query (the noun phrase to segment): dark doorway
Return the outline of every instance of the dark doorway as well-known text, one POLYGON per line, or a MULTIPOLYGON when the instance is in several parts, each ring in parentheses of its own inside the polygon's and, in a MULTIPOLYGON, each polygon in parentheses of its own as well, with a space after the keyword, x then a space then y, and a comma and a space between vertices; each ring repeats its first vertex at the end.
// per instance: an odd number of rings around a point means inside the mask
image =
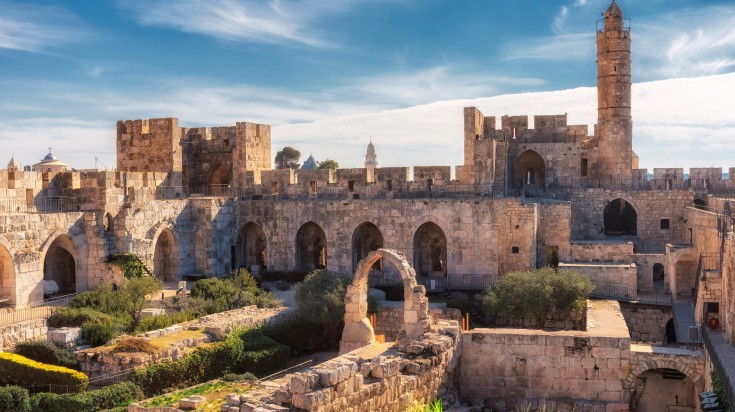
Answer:
POLYGON ((604 210, 604 231, 607 236, 633 236, 637 234, 637 213, 631 204, 623 199, 619 198, 608 203, 604 210))
POLYGON ((666 323, 665 329, 667 341, 667 344, 673 344, 677 342, 676 333, 673 317, 666 323))
POLYGON ((61 235, 52 242, 44 257, 43 266, 44 284, 44 296, 76 293, 76 264, 75 260, 76 248, 71 239, 65 235, 61 235))
POLYGON ((515 164, 514 183, 516 188, 528 187, 535 188, 541 188, 545 187, 545 164, 543 158, 536 152, 532 150, 527 150, 518 157, 515 164))
POLYGON ((266 237, 262 227, 253 222, 248 222, 239 230, 236 249, 236 270, 243 267, 257 275, 263 270, 267 269, 268 255, 266 237))
POLYGON ((705 210, 706 208, 706 201, 702 199, 696 198, 693 201, 694 205, 696 209, 705 210))
POLYGON ((327 249, 326 236, 322 228, 317 224, 311 221, 304 224, 299 230, 296 237, 296 256, 297 270, 304 272, 308 272, 317 269, 327 269, 327 249))
MULTIPOLYGON (((357 268, 359 261, 365 258, 370 252, 383 247, 383 237, 377 226, 370 222, 364 222, 357 227, 354 232, 352 238, 352 267, 353 273, 357 268)), ((372 270, 382 270, 382 259, 374 263, 372 270)))
POLYGON ((414 237, 414 267, 418 275, 424 276, 443 277, 447 276, 447 246, 446 237, 443 231, 439 226, 432 222, 427 222, 420 226, 414 237))

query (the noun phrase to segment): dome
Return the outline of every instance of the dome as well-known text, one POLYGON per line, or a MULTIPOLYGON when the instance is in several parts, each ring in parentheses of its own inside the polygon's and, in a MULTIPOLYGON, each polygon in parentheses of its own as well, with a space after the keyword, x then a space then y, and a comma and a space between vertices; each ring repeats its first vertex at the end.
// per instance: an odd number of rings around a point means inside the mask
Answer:
POLYGON ((50 147, 49 149, 49 153, 41 160, 44 161, 48 161, 57 160, 55 156, 52 154, 51 149, 50 147))
POLYGON ((317 163, 313 156, 314 155, 310 155, 300 168, 303 170, 313 170, 317 169, 317 163))

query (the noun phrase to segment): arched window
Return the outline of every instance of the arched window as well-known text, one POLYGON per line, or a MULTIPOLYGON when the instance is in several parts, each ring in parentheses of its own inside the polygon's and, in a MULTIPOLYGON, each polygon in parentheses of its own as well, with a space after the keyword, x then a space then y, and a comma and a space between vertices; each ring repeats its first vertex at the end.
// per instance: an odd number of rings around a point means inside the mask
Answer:
POLYGON ((637 213, 631 204, 623 199, 619 198, 608 203, 604 210, 604 231, 607 236, 632 236, 637 235, 637 213))
POLYGON ((514 186, 518 188, 524 187, 539 188, 545 187, 545 163, 542 157, 536 152, 532 150, 527 150, 518 157, 515 163, 514 186))

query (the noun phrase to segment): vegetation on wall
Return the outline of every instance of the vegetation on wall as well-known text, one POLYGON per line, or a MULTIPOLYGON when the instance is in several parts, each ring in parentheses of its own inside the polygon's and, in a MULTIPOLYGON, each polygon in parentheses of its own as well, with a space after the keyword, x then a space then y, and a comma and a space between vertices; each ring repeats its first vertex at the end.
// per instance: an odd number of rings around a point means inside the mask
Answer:
POLYGON ((110 256, 109 262, 118 265, 121 269, 126 279, 130 279, 143 277, 146 271, 146 268, 137 256, 133 254, 129 254, 118 254, 110 256))
POLYGON ((566 269, 555 270, 550 267, 525 271, 511 272, 500 278, 496 285, 486 291, 483 300, 483 309, 488 316, 510 319, 534 320, 539 325, 543 325, 545 319, 550 312, 555 311, 562 313, 583 308, 587 298, 595 287, 587 277, 574 271, 566 269))

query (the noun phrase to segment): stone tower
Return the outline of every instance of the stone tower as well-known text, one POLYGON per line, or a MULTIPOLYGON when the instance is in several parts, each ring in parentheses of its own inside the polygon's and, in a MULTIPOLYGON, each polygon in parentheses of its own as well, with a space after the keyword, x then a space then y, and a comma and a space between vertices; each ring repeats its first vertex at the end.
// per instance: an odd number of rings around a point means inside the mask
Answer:
POLYGON ((636 162, 632 147, 631 86, 631 46, 630 29, 624 24, 623 13, 614 0, 604 14, 603 28, 597 32, 597 59, 598 79, 597 83, 598 99, 598 132, 599 162, 594 173, 600 177, 608 177, 624 179, 630 179, 636 162))
POLYGON ((366 178, 367 182, 371 183, 375 182, 375 170, 378 164, 377 162, 377 158, 374 147, 371 140, 370 141, 365 158, 366 178))

